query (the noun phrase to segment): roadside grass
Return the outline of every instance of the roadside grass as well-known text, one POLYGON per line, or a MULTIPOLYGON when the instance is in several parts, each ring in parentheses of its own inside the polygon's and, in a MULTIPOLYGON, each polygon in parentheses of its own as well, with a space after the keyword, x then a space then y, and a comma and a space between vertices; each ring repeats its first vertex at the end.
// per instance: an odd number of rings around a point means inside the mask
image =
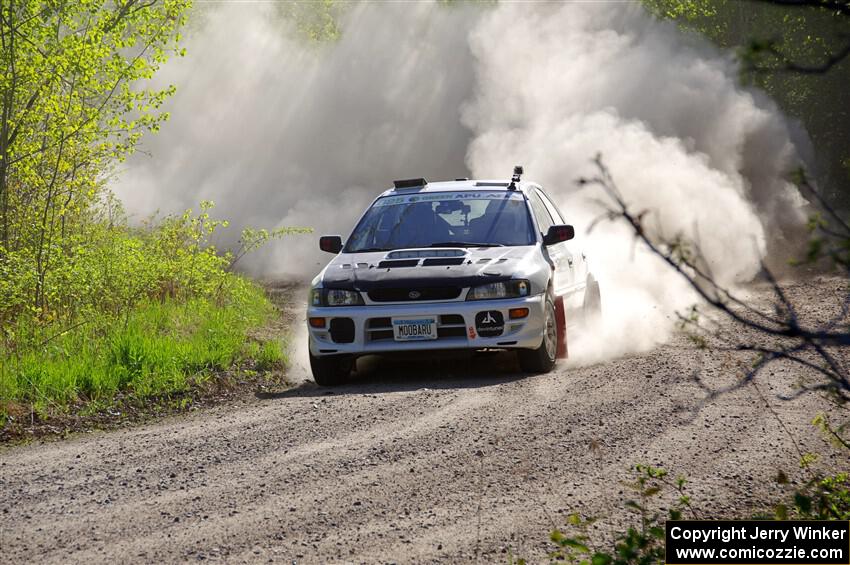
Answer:
MULTIPOLYGON (((251 362, 255 371, 269 371, 283 366, 286 360, 282 342, 274 338, 262 340, 252 336, 252 330, 264 326, 277 312, 260 287, 241 278, 236 283, 238 291, 229 290, 216 297, 198 297, 180 301, 172 299, 140 301, 121 317, 102 312, 92 312, 76 323, 77 327, 53 336, 24 351, 0 348, 0 426, 16 413, 35 414, 42 418, 67 412, 72 406, 84 405, 93 409, 107 407, 118 394, 138 402, 184 392, 241 363, 251 362)), ((18 327, 15 332, 21 336, 36 332, 36 328, 18 327)))

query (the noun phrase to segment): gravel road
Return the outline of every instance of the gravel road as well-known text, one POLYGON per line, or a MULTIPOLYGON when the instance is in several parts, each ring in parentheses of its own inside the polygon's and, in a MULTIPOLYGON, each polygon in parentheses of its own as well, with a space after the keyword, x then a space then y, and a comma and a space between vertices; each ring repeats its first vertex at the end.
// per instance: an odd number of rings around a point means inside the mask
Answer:
MULTIPOLYGON (((498 353, 440 362, 385 360, 365 364, 356 383, 328 392, 307 381, 307 371, 298 365, 290 371, 297 386, 279 393, 253 396, 194 413, 114 432, 79 435, 68 440, 8 448, 0 452, 0 553, 5 563, 183 562, 189 560, 304 563, 455 562, 507 563, 511 553, 540 563, 546 555, 548 529, 564 524, 568 514, 577 511, 603 517, 596 527, 603 538, 630 517, 622 508, 630 464, 658 464, 689 477, 692 496, 703 517, 742 517, 776 499, 783 490, 771 480, 779 468, 799 480, 798 450, 827 450, 809 421, 825 403, 814 395, 783 403, 774 396, 801 376, 792 368, 776 366, 766 374, 759 391, 751 387, 728 394, 694 412, 701 393, 690 377, 696 369, 706 378, 726 379, 733 369, 729 357, 690 349, 683 337, 653 351, 579 369, 561 367, 547 376, 519 376, 511 357, 498 353)), ((836 304, 844 285, 828 279, 793 287, 815 316, 836 304)), ((820 460, 826 468, 850 467, 838 454, 820 460)))

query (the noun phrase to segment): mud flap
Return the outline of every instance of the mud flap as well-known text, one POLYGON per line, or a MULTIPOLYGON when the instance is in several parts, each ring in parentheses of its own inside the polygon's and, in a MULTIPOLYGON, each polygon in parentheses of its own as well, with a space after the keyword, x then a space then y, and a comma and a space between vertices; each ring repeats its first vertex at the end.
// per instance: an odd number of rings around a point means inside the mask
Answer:
POLYGON ((565 307, 563 297, 557 297, 555 303, 556 322, 558 329, 558 341, 556 359, 564 359, 568 358, 567 337, 567 329, 565 307))

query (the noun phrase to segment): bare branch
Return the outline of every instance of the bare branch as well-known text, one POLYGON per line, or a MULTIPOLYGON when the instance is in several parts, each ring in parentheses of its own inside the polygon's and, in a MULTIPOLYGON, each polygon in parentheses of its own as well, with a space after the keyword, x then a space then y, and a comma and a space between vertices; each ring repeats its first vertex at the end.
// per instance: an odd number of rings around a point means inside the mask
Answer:
MULTIPOLYGON (((705 402, 743 387, 752 382, 763 368, 776 361, 788 361, 801 366, 824 378, 824 382, 806 388, 809 390, 829 390, 850 401, 850 378, 846 369, 829 349, 850 345, 850 331, 840 325, 850 311, 850 295, 846 296, 838 315, 815 328, 801 322, 795 304, 769 269, 762 263, 762 273, 772 289, 774 314, 770 315, 738 298, 717 282, 711 274, 702 270, 697 266, 700 262, 699 247, 694 258, 689 251, 682 251, 683 245, 679 236, 671 243, 648 234, 643 222, 647 212, 636 213, 632 211, 619 190, 610 171, 603 162, 599 154, 594 159, 599 175, 589 179, 578 179, 579 185, 599 185, 612 201, 604 217, 610 221, 623 220, 631 227, 636 238, 682 277, 706 304, 743 328, 756 334, 758 342, 751 344, 741 343, 739 328, 734 338, 727 338, 716 330, 713 335, 728 345, 717 350, 757 353, 760 357, 735 384, 718 389, 708 388, 695 374, 694 379, 706 393, 705 402)), ((683 327, 705 330, 697 318, 678 315, 683 327)), ((838 215, 821 201, 824 209, 833 216, 838 215)))

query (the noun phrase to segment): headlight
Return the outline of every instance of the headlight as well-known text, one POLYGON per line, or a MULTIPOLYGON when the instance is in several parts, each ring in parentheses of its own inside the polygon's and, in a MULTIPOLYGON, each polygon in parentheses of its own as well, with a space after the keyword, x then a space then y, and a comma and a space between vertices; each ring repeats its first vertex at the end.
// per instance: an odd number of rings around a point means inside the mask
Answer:
POLYGON ((511 281, 492 283, 471 288, 467 296, 467 300, 479 300, 509 298, 524 297, 530 295, 530 285, 528 280, 512 280, 511 281))
POLYGON ((359 292, 346 290, 330 289, 326 291, 326 302, 328 306, 345 306, 362 305, 363 301, 359 292))
POLYGON ((310 303, 314 306, 346 306, 363 305, 364 303, 360 293, 355 291, 334 289, 322 289, 318 288, 311 290, 310 297, 310 303))

